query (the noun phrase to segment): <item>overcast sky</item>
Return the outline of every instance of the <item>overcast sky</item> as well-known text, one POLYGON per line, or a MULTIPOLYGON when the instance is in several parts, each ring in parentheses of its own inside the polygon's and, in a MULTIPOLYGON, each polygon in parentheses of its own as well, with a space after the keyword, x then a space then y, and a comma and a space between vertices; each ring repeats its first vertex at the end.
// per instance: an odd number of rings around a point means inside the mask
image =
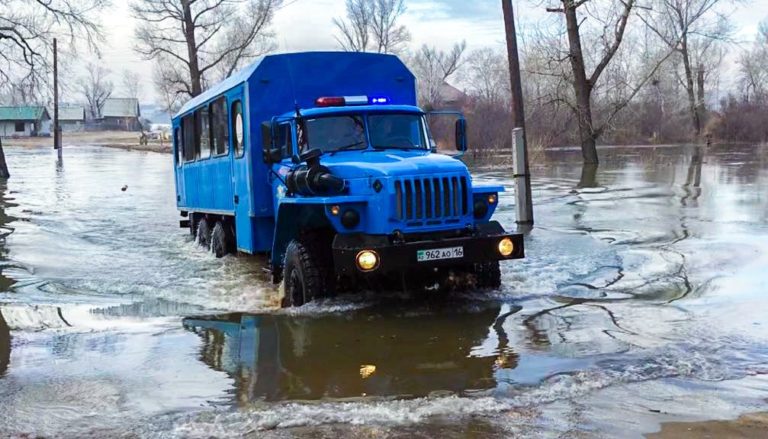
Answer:
MULTIPOLYGON (((412 47, 428 44, 447 49, 457 41, 466 40, 469 51, 483 47, 504 48, 504 33, 500 0, 406 0, 408 10, 402 21, 412 34, 412 47)), ((274 17, 273 29, 277 36, 278 52, 288 52, 310 50, 330 50, 339 49, 334 37, 333 18, 345 15, 344 0, 284 0, 284 4, 274 17)), ((140 74, 145 81, 140 94, 143 101, 152 101, 156 97, 151 82, 152 62, 142 60, 133 50, 133 36, 135 21, 131 18, 127 1, 117 1, 104 16, 104 26, 108 33, 106 45, 103 50, 103 63, 113 71, 113 80, 117 87, 113 96, 119 96, 122 92, 119 71, 130 69, 140 74)), ((752 41, 760 21, 768 16, 768 0, 753 0, 738 8, 733 8, 732 19, 735 25, 737 39, 745 42, 752 41)), ((523 30, 544 20, 547 15, 542 6, 536 6, 541 0, 513 0, 517 17, 523 30)), ((725 61, 732 63, 733 59, 725 61)))

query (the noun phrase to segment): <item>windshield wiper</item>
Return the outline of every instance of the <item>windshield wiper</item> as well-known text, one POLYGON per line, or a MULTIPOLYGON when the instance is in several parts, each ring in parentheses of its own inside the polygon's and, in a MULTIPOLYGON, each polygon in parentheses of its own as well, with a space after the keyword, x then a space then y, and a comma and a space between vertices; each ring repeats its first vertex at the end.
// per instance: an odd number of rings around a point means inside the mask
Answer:
POLYGON ((359 141, 354 143, 342 146, 333 150, 329 152, 329 155, 333 155, 335 153, 340 151, 353 149, 358 146, 364 145, 366 141, 359 141))
POLYGON ((386 146, 374 145, 373 148, 377 150, 393 149, 400 150, 412 150, 425 149, 417 146, 410 146, 406 147, 400 146, 386 146))

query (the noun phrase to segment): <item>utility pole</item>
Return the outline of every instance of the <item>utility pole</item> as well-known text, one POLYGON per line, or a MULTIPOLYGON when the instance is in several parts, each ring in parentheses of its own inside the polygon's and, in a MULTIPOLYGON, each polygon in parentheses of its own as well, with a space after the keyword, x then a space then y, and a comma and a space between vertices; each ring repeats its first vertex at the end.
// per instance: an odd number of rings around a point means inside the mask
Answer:
POLYGON ((61 135, 59 124, 59 108, 58 99, 59 95, 58 90, 58 66, 57 43, 57 39, 53 38, 53 61, 54 103, 54 118, 53 123, 54 147, 57 151, 59 159, 62 155, 61 135))
POLYGON ((512 135, 513 147, 513 167, 516 197, 516 203, 517 223, 532 225, 534 221, 531 192, 530 176, 527 149, 527 142, 525 132, 525 121, 523 95, 518 52, 512 0, 501 0, 504 19, 511 85, 513 129, 512 135))

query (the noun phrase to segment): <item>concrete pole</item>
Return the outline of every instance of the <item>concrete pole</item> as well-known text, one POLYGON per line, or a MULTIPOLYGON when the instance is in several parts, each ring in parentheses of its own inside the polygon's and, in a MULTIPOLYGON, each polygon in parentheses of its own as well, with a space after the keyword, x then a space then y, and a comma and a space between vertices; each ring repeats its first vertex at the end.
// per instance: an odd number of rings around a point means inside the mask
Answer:
POLYGON ((513 129, 512 140, 514 163, 513 168, 515 184, 516 198, 517 223, 532 225, 534 221, 531 192, 530 177, 525 130, 525 124, 524 105, 516 33, 512 0, 502 0, 502 6, 504 18, 511 85, 513 129))
POLYGON ((59 157, 62 155, 61 140, 61 136, 59 124, 59 110, 58 99, 59 95, 58 90, 58 66, 57 43, 57 39, 53 38, 53 66, 54 96, 53 95, 54 104, 53 133, 54 139, 54 149, 56 149, 59 157))

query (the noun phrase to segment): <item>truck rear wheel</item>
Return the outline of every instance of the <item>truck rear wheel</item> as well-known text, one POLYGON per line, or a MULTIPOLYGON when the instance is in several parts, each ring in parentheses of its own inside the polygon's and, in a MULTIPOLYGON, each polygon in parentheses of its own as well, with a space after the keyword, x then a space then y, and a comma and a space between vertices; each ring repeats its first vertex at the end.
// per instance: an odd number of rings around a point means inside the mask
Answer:
POLYGON ((211 249, 211 236, 212 232, 209 223, 207 219, 203 217, 197 222, 196 239, 199 245, 200 245, 207 249, 211 249))
POLYGON ((217 258, 220 258, 232 252, 234 237, 230 227, 222 221, 217 221, 213 228, 210 238, 210 245, 211 249, 217 258))
POLYGON ((485 289, 489 288, 494 289, 501 287, 501 274, 498 260, 493 262, 479 263, 475 265, 474 270, 476 281, 476 287, 485 289))
POLYGON ((316 298, 321 297, 326 293, 325 277, 321 267, 318 262, 320 256, 315 254, 310 246, 301 241, 293 240, 289 244, 286 250, 284 268, 284 285, 285 295, 283 302, 283 307, 300 306, 316 298))

